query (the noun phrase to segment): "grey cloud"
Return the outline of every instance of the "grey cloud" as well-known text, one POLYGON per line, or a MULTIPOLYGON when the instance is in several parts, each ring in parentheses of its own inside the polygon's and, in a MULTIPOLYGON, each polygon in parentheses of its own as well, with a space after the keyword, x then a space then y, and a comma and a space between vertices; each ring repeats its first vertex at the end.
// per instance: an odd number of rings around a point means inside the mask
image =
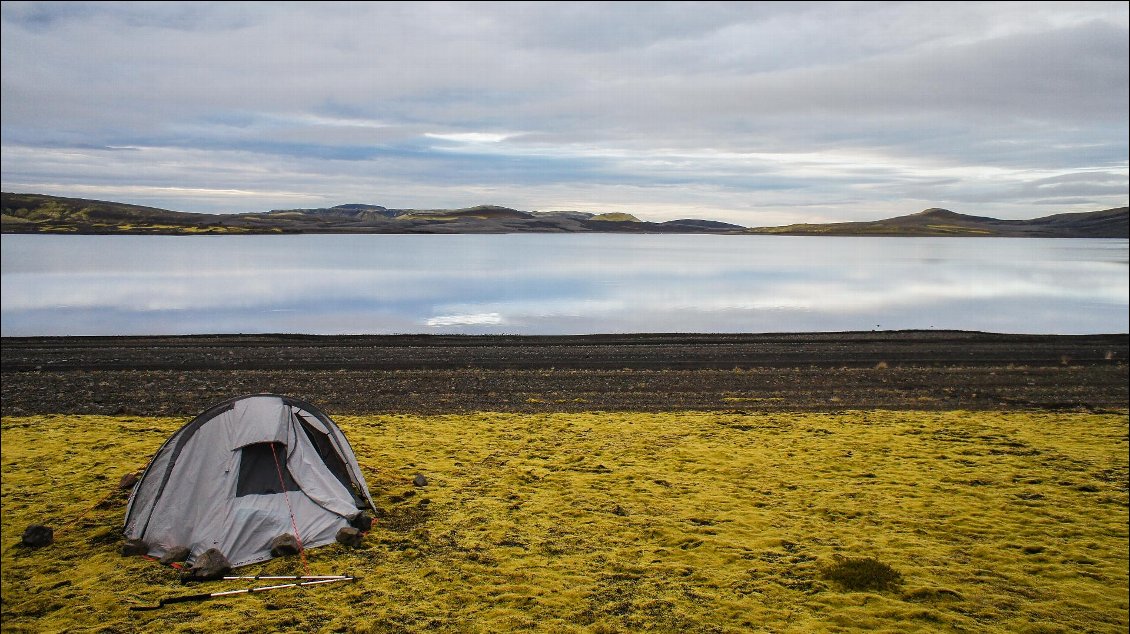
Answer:
POLYGON ((699 3, 664 2, 656 3, 537 2, 533 3, 501 3, 507 8, 498 15, 500 26, 513 33, 524 47, 560 49, 583 51, 619 51, 655 46, 659 43, 691 39, 711 34, 735 22, 752 19, 763 19, 776 13, 797 11, 795 7, 779 3, 699 3))
MULTIPOLYGON (((668 126, 676 118, 692 129, 763 117, 857 119, 872 121, 903 117, 949 116, 974 117, 969 123, 1001 120, 1008 124, 1024 118, 1063 120, 1071 122, 1124 121, 1127 104, 1125 35, 1106 25, 1097 24, 1050 34, 1014 36, 1005 41, 970 44, 943 50, 920 51, 848 66, 833 66, 741 76, 717 75, 678 77, 631 77, 608 84, 611 89, 570 97, 568 104, 598 117, 601 113, 618 124, 629 119, 644 125, 668 126)), ((940 122, 952 126, 953 119, 940 122)))
POLYGON ((990 200, 992 196, 1047 199, 1050 188, 1069 205, 1091 193, 1096 204, 1125 199, 1127 136, 1127 28, 1124 8, 1112 3, 523 3, 3 3, 3 93, 4 183, 127 186, 129 181, 173 188, 186 180, 201 188, 334 196, 335 187, 376 203, 399 189, 422 201, 429 186, 447 201, 456 187, 524 200, 590 200, 586 191, 599 191, 618 206, 667 200, 741 212, 761 202, 781 210, 827 202, 915 205, 935 197, 990 200), (101 152, 96 160, 62 159, 58 147, 147 147, 162 159, 137 166, 122 153, 101 152), (746 155, 823 153, 844 163, 804 173, 796 162, 752 159, 746 155), (483 132, 507 138, 479 148, 424 135, 483 132), (989 187, 966 174, 986 167, 1014 170, 1005 183, 989 187), (1082 169, 1106 173, 1105 179, 1039 182, 1082 169))
POLYGON ((236 29, 252 23, 252 17, 257 8, 251 4, 240 2, 69 2, 4 2, 3 17, 5 21, 29 30, 47 30, 78 22, 111 24, 118 23, 135 27, 154 27, 177 30, 208 31, 219 29, 236 29))

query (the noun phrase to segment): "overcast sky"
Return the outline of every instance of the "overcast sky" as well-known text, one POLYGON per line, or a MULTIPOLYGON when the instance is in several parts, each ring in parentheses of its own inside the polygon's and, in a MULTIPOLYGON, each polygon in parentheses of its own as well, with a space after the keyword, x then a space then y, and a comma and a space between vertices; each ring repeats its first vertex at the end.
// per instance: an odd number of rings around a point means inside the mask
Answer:
POLYGON ((1026 218, 1128 204, 1128 6, 1126 2, 918 3, 414 3, 3 2, 2 16, 2 190, 113 200, 186 211, 227 212, 369 203, 401 208, 454 208, 489 203, 529 210, 627 211, 647 220, 700 217, 754 225, 879 219, 935 207, 1002 218, 1026 218))

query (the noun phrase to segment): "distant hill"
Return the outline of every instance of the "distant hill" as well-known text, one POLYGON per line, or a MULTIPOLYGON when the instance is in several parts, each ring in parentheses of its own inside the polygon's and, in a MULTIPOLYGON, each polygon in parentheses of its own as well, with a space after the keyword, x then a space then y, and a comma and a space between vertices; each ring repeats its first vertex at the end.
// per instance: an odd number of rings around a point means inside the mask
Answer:
POLYGON ((708 221, 644 222, 630 214, 616 212, 600 214, 574 211, 527 212, 495 205, 483 205, 461 209, 392 209, 377 205, 349 204, 326 208, 282 209, 259 213, 211 214, 188 213, 113 202, 5 192, 2 196, 2 233, 154 234, 375 233, 505 233, 528 232, 553 233, 596 232, 639 233, 731 233, 744 231, 745 227, 708 221))
POLYGON ((32 194, 11 194, 7 192, 0 194, 0 208, 3 233, 48 232, 95 233, 108 232, 130 232, 134 227, 165 228, 171 229, 194 224, 198 225, 214 221, 215 217, 209 214, 179 212, 122 203, 32 194), (105 231, 83 230, 105 228, 105 231))
POLYGON ((714 220, 682 219, 663 222, 648 222, 623 212, 597 213, 574 211, 523 211, 495 205, 483 205, 460 209, 394 209, 372 204, 348 204, 327 208, 280 209, 257 213, 219 214, 190 213, 105 201, 2 192, 2 233, 143 234, 185 234, 420 233, 588 233, 592 232, 876 236, 1129 237, 1127 207, 1094 212, 1061 214, 1030 220, 1004 220, 960 214, 942 209, 929 209, 919 213, 879 221, 750 228, 714 220))
POLYGON ((1130 213, 1126 206, 1102 211, 1075 213, 1065 213, 1028 220, 1006 220, 962 214, 943 209, 933 208, 909 215, 879 221, 818 224, 798 224, 775 227, 751 228, 748 233, 783 235, 870 236, 967 236, 1070 238, 1130 238, 1130 213))

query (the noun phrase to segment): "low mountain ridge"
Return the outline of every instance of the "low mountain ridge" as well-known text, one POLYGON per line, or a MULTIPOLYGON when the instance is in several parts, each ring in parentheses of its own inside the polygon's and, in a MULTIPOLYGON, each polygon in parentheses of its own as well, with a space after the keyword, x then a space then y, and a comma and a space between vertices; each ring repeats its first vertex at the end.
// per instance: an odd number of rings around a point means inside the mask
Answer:
POLYGON ((398 233, 670 233, 851 236, 990 236, 1015 237, 1120 238, 1130 237, 1130 214, 1127 207, 1090 212, 1056 214, 1029 220, 1004 220, 968 215, 937 208, 879 221, 809 224, 749 228, 730 223, 692 218, 659 222, 643 221, 631 214, 620 212, 596 213, 576 211, 524 211, 498 205, 482 205, 458 209, 395 209, 377 205, 353 203, 326 208, 279 209, 256 213, 212 214, 183 212, 114 202, 6 192, 0 194, 3 233, 139 234, 264 234, 341 233, 379 234, 398 233))
POLYGON ((926 236, 1084 238, 1130 238, 1130 208, 1120 207, 1101 211, 1057 214, 1028 220, 1004 220, 988 217, 967 215, 940 208, 932 208, 913 214, 878 221, 817 224, 798 224, 775 227, 748 228, 747 233, 777 235, 867 236, 926 236))
POLYGON ((376 217, 390 218, 396 216, 396 210, 390 210, 382 206, 363 204, 345 204, 330 208, 271 210, 267 214, 278 216, 286 216, 299 217, 305 215, 316 217, 338 217, 360 219, 370 219, 376 217))
POLYGON ((994 221, 995 219, 988 217, 975 216, 963 214, 946 209, 940 208, 930 208, 920 212, 890 219, 891 221, 904 220, 909 222, 921 220, 936 221, 994 221))

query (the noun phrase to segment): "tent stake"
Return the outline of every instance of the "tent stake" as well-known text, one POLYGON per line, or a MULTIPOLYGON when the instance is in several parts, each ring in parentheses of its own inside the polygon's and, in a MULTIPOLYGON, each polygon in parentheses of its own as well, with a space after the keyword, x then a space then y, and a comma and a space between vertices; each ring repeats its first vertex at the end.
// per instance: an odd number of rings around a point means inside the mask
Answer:
POLYGON ((173 603, 198 602, 204 601, 219 597, 268 591, 277 589, 315 585, 344 581, 355 581, 357 577, 344 576, 338 577, 317 579, 296 583, 284 584, 210 593, 187 595, 160 599, 156 606, 131 606, 130 610, 139 611, 155 610, 173 603))

